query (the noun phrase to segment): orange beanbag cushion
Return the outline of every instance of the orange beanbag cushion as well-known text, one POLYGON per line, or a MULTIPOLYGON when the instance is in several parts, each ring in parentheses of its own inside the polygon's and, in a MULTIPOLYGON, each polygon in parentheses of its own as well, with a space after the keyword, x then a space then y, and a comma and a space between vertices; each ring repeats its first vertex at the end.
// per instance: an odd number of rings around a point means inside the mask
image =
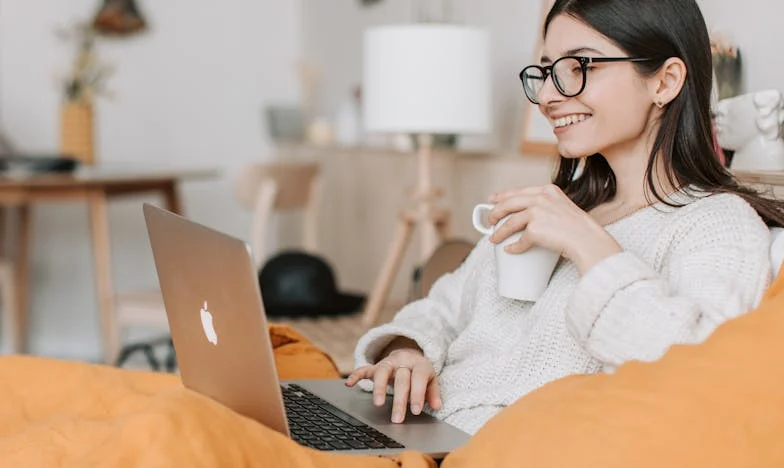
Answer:
MULTIPOLYGON (((380 468, 435 468, 434 460, 419 454, 408 451, 395 459, 342 455, 312 450, 298 445, 287 437, 238 414, 210 399, 183 387, 177 375, 127 370, 83 363, 24 356, 4 356, 0 361, 0 466, 36 467, 41 466, 75 467, 202 466, 380 468)), ((335 378, 339 375, 331 359, 289 327, 274 325, 269 330, 280 375, 284 378, 335 378)))
POLYGON ((485 466, 554 468, 573 467, 621 468, 636 467, 733 467, 784 467, 784 292, 784 275, 780 275, 757 310, 722 325, 706 342, 696 346, 674 346, 661 360, 651 363, 632 362, 622 366, 614 375, 572 376, 549 384, 523 398, 488 422, 469 443, 446 458, 442 468, 455 468, 485 466))
POLYGON ((324 379, 340 378, 340 374, 334 360, 325 352, 315 346, 303 336, 289 326, 276 324, 269 324, 269 331, 271 343, 274 350, 274 355, 279 378, 283 380, 302 379, 324 379))

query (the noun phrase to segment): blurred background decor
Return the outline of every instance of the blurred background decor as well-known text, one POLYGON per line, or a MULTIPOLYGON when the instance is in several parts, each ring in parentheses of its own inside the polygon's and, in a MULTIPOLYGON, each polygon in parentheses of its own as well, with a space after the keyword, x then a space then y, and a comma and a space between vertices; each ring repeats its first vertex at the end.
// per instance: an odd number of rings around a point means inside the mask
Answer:
POLYGON ((87 165, 96 163, 95 145, 94 102, 96 96, 107 94, 105 84, 112 72, 112 68, 98 59, 95 49, 95 45, 97 33, 90 24, 77 23, 69 28, 57 30, 57 36, 62 40, 74 43, 76 49, 70 69, 61 83, 63 95, 60 126, 61 150, 64 155, 72 157, 87 165))
POLYGON ((719 99, 724 99, 736 96, 741 93, 742 67, 741 56, 738 48, 728 41, 726 37, 720 33, 715 33, 711 35, 711 48, 713 60, 713 67, 717 82, 719 99))
POLYGON ((376 281, 368 302, 366 314, 375 318, 385 306, 391 286, 415 228, 419 229, 420 260, 425 261, 440 244, 450 236, 449 211, 436 208, 436 201, 444 194, 433 186, 432 154, 434 135, 481 134, 489 132, 492 127, 492 108, 490 34, 482 28, 450 24, 411 24, 375 26, 364 31, 362 113, 365 131, 369 133, 417 134, 417 180, 411 209, 399 214, 397 236, 390 246, 387 259, 376 281))
POLYGON ((784 94, 775 88, 741 95, 719 101, 716 113, 716 124, 718 132, 718 141, 721 147, 734 151, 730 166, 733 170, 750 171, 784 171, 784 142, 781 129, 784 122, 784 94))
POLYGON ((100 8, 92 22, 93 27, 96 32, 106 35, 123 36, 132 35, 145 30, 147 28, 147 24, 134 0, 104 0, 103 4, 100 8))

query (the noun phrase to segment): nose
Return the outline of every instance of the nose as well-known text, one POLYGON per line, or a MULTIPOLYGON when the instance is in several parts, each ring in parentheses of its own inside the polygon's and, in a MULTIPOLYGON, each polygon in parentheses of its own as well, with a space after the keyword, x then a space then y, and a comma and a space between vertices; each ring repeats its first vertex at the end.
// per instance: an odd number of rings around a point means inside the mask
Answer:
POLYGON ((564 96, 559 92, 554 83, 552 73, 545 80, 537 97, 540 104, 540 106, 547 107, 563 100, 564 96))

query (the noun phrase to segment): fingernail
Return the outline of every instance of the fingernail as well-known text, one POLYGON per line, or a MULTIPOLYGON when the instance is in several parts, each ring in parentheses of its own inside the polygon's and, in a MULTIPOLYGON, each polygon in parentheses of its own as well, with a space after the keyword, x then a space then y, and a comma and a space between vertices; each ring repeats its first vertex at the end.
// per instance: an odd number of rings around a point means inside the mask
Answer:
POLYGON ((374 396, 374 404, 379 406, 383 404, 384 402, 384 398, 380 396, 376 396, 375 398, 374 396))
POLYGON ((421 408, 420 405, 416 404, 413 404, 411 407, 411 412, 416 415, 417 415, 421 412, 421 408))
POLYGON ((392 422, 395 423, 400 423, 403 421, 403 417, 401 413, 397 412, 394 412, 392 416, 392 422))

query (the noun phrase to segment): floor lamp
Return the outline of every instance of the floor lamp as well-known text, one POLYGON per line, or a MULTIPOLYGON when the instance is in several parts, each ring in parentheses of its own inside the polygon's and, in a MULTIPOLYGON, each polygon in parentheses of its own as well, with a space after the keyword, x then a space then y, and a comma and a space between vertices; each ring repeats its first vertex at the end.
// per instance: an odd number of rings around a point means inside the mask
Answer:
POLYGON ((447 237, 449 212, 433 208, 439 192, 433 189, 431 167, 433 134, 479 134, 488 132, 491 126, 491 106, 489 40, 487 33, 479 28, 440 24, 410 24, 371 28, 365 33, 363 59, 363 118, 365 131, 369 133, 412 134, 417 136, 417 189, 413 197, 414 209, 401 213, 395 238, 368 300, 364 316, 365 325, 370 326, 377 320, 388 298, 390 290, 414 230, 419 229, 421 244, 420 258, 425 261, 437 246, 439 237, 447 237))

